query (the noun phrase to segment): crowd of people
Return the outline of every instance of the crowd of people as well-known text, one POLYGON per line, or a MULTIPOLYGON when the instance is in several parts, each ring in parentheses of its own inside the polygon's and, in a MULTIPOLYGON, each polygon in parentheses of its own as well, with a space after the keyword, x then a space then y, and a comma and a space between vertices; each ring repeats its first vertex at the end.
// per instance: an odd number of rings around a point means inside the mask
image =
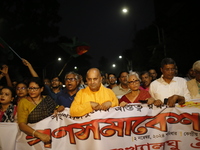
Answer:
POLYGON ((91 112, 98 110, 108 110, 109 108, 119 106, 124 107, 130 103, 145 103, 154 105, 159 107, 165 104, 170 107, 174 107, 176 103, 180 104, 184 104, 187 100, 200 98, 200 60, 195 62, 188 72, 187 77, 183 78, 177 76, 176 70, 177 66, 175 62, 172 58, 164 58, 161 62, 160 70, 162 74, 159 78, 155 69, 152 69, 138 73, 137 71, 133 72, 121 71, 118 77, 114 73, 110 73, 104 76, 102 75, 100 70, 96 68, 89 69, 86 74, 86 82, 83 81, 82 75, 76 73, 72 71, 67 73, 64 78, 64 82, 62 82, 59 76, 55 76, 50 79, 41 79, 35 71, 31 64, 27 60, 22 59, 23 64, 27 66, 32 76, 29 80, 19 81, 14 85, 11 80, 8 71, 8 65, 3 65, 0 71, 0 80, 5 77, 6 81, 6 85, 0 85, 0 122, 17 122, 20 130, 27 134, 40 139, 45 143, 50 142, 51 138, 47 135, 36 131, 27 124, 31 123, 35 123, 43 119, 52 115, 57 115, 57 113, 62 111, 66 108, 70 108, 70 115, 73 117, 79 117, 91 112))

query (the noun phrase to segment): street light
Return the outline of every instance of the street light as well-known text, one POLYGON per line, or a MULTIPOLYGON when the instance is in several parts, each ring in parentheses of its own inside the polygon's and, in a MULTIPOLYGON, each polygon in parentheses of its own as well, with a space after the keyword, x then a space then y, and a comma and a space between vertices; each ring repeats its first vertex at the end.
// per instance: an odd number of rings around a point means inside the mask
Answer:
POLYGON ((112 67, 115 68, 117 66, 114 64, 112 64, 112 67))
POLYGON ((128 13, 128 9, 127 8, 123 8, 122 11, 124 14, 128 13))
MULTIPOLYGON (((52 64, 57 60, 54 60, 52 61, 45 66, 43 70, 43 80, 45 78, 46 74, 46 68, 50 65, 52 64)), ((58 57, 57 61, 61 62, 60 61, 62 60, 61 57, 58 57)))
POLYGON ((122 59, 122 56, 120 54, 119 59, 122 59))

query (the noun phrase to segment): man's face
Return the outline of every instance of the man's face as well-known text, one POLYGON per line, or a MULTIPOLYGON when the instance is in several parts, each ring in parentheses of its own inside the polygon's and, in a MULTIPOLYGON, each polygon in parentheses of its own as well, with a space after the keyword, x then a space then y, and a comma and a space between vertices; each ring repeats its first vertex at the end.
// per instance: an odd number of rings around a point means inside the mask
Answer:
POLYGON ((116 84, 116 77, 112 74, 110 74, 108 78, 109 82, 111 85, 116 84))
POLYGON ((51 87, 54 88, 58 88, 60 86, 60 82, 58 77, 54 78, 51 80, 51 87))
POLYGON ((73 91, 77 90, 77 89, 79 82, 75 75, 73 74, 69 74, 65 76, 65 86, 68 91, 73 91))
POLYGON ((147 74, 149 73, 146 73, 141 76, 141 80, 144 86, 147 87, 150 85, 152 78, 152 77, 147 74))
POLYGON ((44 79, 44 84, 49 86, 50 88, 51 84, 51 83, 49 79, 44 79))
POLYGON ((127 79, 128 73, 124 72, 120 74, 122 75, 119 77, 119 79, 120 83, 124 85, 127 85, 128 84, 127 79))
POLYGON ((152 70, 149 70, 150 76, 153 78, 151 79, 156 79, 157 78, 157 74, 155 70, 154 69, 150 69, 152 70))
POLYGON ((200 83, 200 71, 195 70, 195 72, 194 70, 196 80, 200 83))
POLYGON ((163 73, 163 78, 168 79, 173 79, 173 78, 175 75, 175 70, 176 72, 175 65, 173 64, 167 64, 166 66, 165 64, 163 68, 161 68, 162 75, 163 73))
POLYGON ((100 74, 96 71, 92 71, 88 72, 88 73, 86 78, 88 86, 90 89, 90 90, 94 92, 99 90, 100 87, 102 82, 102 78, 100 74))

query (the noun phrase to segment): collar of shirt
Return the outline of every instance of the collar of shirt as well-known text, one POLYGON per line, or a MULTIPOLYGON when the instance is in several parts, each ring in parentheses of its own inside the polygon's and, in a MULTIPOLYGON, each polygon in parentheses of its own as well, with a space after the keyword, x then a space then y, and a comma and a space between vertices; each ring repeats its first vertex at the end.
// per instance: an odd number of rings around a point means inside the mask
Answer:
POLYGON ((128 89, 126 89, 122 88, 121 83, 118 85, 120 90, 125 91, 130 91, 129 87, 128 89))
MULTIPOLYGON (((158 79, 156 80, 159 82, 166 85, 168 84, 163 78, 163 75, 160 75, 162 76, 158 79)), ((173 77, 173 78, 169 84, 171 83, 172 82, 176 82, 175 79, 175 77, 173 77)))

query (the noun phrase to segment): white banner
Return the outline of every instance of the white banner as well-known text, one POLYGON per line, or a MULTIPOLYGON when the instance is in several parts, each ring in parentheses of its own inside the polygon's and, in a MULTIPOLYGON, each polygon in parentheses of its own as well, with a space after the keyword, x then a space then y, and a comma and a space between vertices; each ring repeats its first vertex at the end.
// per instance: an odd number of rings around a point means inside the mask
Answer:
MULTIPOLYGON (((52 139, 51 147, 49 148, 45 147, 44 143, 38 139, 31 136, 28 136, 22 132, 18 134, 16 142, 16 150, 43 150, 47 149, 58 150, 127 150, 169 150, 195 150, 200 149, 200 101, 189 106, 182 107, 166 108, 167 107, 158 108, 150 106, 137 104, 132 104, 125 107, 118 107, 112 108, 108 111, 98 111, 79 118, 74 118, 69 115, 69 109, 67 108, 60 114, 58 119, 51 117, 49 117, 35 124, 28 124, 37 131, 51 135, 52 139)), ((4 134, 8 137, 7 145, 10 143, 10 138, 14 133, 11 131, 4 134)))

